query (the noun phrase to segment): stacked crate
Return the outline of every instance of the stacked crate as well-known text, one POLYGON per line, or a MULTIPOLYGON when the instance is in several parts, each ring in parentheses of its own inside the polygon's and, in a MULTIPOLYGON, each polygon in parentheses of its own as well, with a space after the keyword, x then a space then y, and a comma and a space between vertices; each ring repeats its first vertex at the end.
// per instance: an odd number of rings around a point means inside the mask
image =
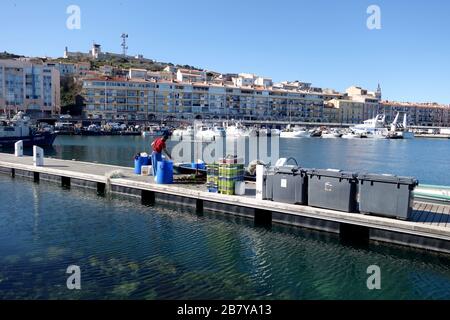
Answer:
POLYGON ((219 172, 218 187, 219 193, 229 195, 235 195, 235 186, 236 182, 240 181, 244 181, 244 174, 245 170, 244 166, 239 159, 235 158, 226 158, 219 161, 219 172))
POLYGON ((208 191, 214 193, 218 193, 219 191, 219 165, 218 163, 215 163, 207 165, 207 187, 208 191))

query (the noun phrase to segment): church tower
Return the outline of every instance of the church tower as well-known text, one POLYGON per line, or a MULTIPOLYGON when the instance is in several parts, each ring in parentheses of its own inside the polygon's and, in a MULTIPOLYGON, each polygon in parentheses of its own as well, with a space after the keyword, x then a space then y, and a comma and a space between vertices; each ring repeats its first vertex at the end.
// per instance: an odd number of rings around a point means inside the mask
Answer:
POLYGON ((382 92, 380 84, 378 82, 378 85, 376 93, 376 98, 381 101, 382 97, 382 92))

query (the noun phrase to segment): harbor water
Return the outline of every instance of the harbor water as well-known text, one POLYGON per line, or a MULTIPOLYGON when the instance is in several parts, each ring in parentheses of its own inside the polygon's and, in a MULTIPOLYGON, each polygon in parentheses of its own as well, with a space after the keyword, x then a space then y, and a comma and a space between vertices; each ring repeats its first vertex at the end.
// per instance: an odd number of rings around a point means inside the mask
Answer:
MULTIPOLYGON (((254 226, 252 221, 208 212, 198 216, 195 211, 167 205, 147 207, 132 199, 115 197, 100 197, 91 192, 74 189, 66 190, 49 183, 36 184, 27 180, 0 175, 0 192, 2 203, 0 214, 0 299, 450 299, 450 256, 374 243, 362 247, 340 242, 336 235, 297 228, 274 225, 269 229, 254 226), (66 270, 72 264, 81 268, 81 290, 68 290, 66 286, 66 270), (381 290, 369 290, 367 286, 367 268, 373 265, 379 266, 381 271, 381 290)), ((449 155, 448 141, 409 140, 395 141, 300 139, 281 143, 280 156, 295 156, 302 165, 310 167, 335 168, 413 175, 426 183, 450 185, 447 160, 449 155)), ((45 152, 53 157, 122 165, 132 167, 135 153, 147 150, 151 140, 138 137, 58 137, 53 148, 45 152)))
POLYGON ((274 225, 271 230, 255 227, 251 222, 219 214, 206 214, 199 216, 193 212, 166 206, 146 207, 127 199, 98 197, 90 192, 75 190, 64 190, 55 185, 43 183, 36 185, 29 181, 0 176, 0 193, 2 197, 2 209, 0 213, 0 299, 450 299, 450 257, 382 245, 372 244, 368 247, 355 247, 343 244, 333 235, 274 225), (66 270, 69 265, 78 265, 81 270, 81 290, 69 291, 66 286, 66 270), (372 264, 381 268, 381 290, 368 290, 366 283, 368 278, 367 269, 372 264))

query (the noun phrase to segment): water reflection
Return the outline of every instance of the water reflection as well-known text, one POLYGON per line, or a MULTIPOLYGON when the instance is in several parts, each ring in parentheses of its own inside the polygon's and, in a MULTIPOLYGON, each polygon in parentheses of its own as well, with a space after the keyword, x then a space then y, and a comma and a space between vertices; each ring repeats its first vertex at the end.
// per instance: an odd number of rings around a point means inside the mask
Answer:
POLYGON ((372 244, 364 248, 341 245, 336 235, 276 225, 270 230, 254 227, 251 221, 209 212, 200 217, 193 212, 173 206, 144 207, 130 199, 118 198, 106 199, 84 191, 77 190, 65 191, 54 185, 42 182, 37 188, 32 182, 0 176, 0 191, 4 211, 0 211, 0 299, 95 299, 343 299, 450 299, 450 257, 390 246, 372 244), (71 264, 80 265, 82 272, 82 290, 77 292, 68 291, 65 287, 66 267, 71 264), (367 267, 373 264, 379 265, 382 271, 382 290, 375 292, 366 289, 367 267))

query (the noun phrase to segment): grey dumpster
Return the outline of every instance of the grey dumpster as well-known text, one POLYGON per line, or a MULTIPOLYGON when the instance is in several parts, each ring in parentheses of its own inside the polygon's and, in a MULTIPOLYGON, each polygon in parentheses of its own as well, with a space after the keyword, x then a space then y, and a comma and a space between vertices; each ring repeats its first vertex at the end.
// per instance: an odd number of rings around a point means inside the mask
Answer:
POLYGON ((355 173, 336 170, 319 170, 313 169, 307 171, 309 179, 308 182, 308 203, 310 206, 329 209, 346 212, 356 212, 356 198, 357 182, 355 173))
POLYGON ((272 168, 268 169, 267 170, 265 176, 264 174, 263 191, 263 200, 273 200, 273 185, 274 173, 274 169, 272 168))
POLYGON ((300 204, 307 205, 307 176, 305 170, 294 166, 283 166, 285 167, 274 168, 273 185, 273 201, 278 202, 292 204, 300 204))
POLYGON ((413 197, 412 192, 418 184, 418 180, 410 177, 403 177, 391 175, 367 174, 362 174, 358 176, 360 197, 360 211, 361 213, 378 215, 406 220, 408 220, 412 212, 413 202, 413 197))

